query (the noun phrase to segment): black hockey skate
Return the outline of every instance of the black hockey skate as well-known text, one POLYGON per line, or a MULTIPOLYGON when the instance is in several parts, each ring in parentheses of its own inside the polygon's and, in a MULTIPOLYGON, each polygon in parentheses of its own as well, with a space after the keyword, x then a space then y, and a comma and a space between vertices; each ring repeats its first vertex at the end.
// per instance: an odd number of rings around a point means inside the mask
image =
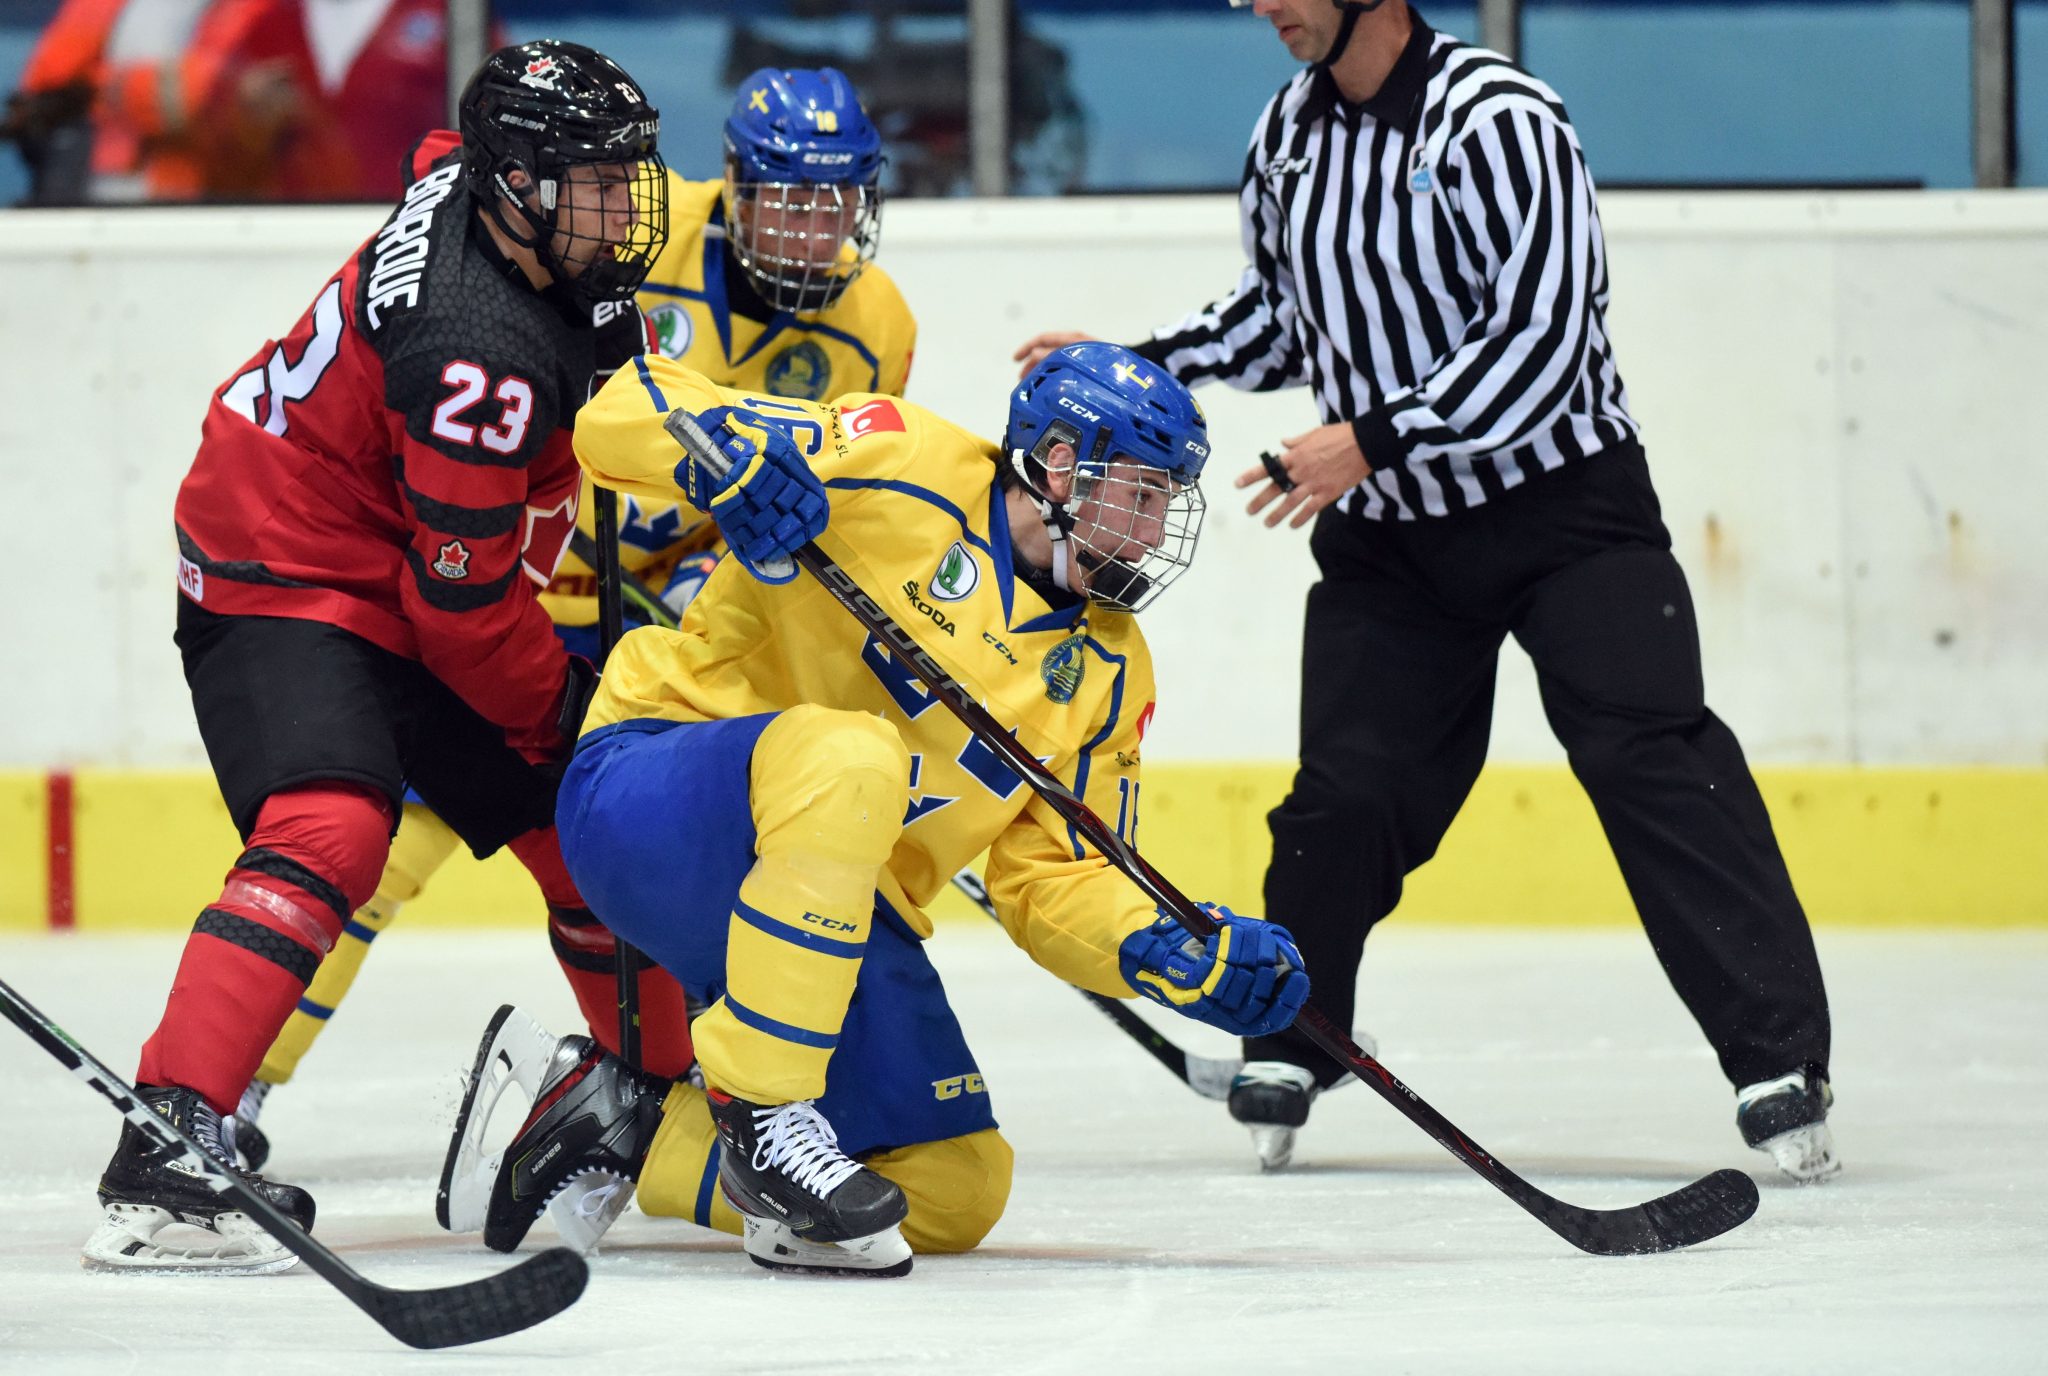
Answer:
MULTIPOLYGON (((83 1262, 91 1269, 197 1271, 219 1274, 252 1274, 287 1269, 298 1259, 207 1183, 205 1175, 186 1163, 176 1147, 158 1147, 133 1125, 125 1124, 117 1148, 100 1181, 97 1192, 105 1211, 103 1221, 85 1246, 83 1262)), ((302 1188, 271 1181, 235 1166, 232 1150, 224 1140, 223 1119, 197 1091, 180 1087, 140 1087, 137 1096, 307 1232, 312 1230, 315 1202, 302 1188)))
MULTIPOLYGON (((1262 1171, 1277 1171, 1291 1163, 1297 1131, 1306 1124, 1312 1103, 1325 1090, 1337 1087, 1355 1078, 1346 1072, 1327 1084, 1312 1070, 1292 1062, 1272 1060, 1247 1060, 1232 1079, 1226 1101, 1231 1117, 1249 1128, 1262 1171)), ((1369 1056, 1377 1056, 1377 1041, 1365 1030, 1353 1030, 1353 1041, 1369 1056)))
POLYGON ((909 1274, 913 1259, 898 1227, 908 1215, 908 1203, 899 1186, 841 1153, 832 1127, 809 1101, 764 1106, 712 1091, 708 1092, 710 1111, 722 1148, 718 1179, 727 1199, 744 1220, 746 1250, 757 1264, 773 1270, 889 1277, 909 1274))
POLYGON ((1248 1061, 1233 1079, 1226 1103, 1233 1119, 1249 1127, 1262 1170, 1279 1170, 1291 1162, 1297 1130, 1307 1123, 1310 1107, 1320 1088, 1313 1073, 1303 1067, 1280 1061, 1248 1061))
POLYGON ((1747 1145, 1771 1155, 1781 1171, 1795 1182, 1803 1184, 1817 1183, 1841 1171, 1826 1117, 1834 1099, 1829 1081, 1803 1070, 1738 1089, 1737 1125, 1747 1145))
MULTIPOLYGON (((566 1246, 589 1253, 631 1200, 642 1166, 660 1124, 669 1083, 635 1071, 585 1036, 565 1036, 556 1044, 528 1115, 504 1153, 492 1181, 483 1227, 485 1245, 506 1253, 516 1248, 543 1211, 551 1217, 566 1246)), ((464 1140, 466 1124, 458 1121, 455 1140, 464 1140)))

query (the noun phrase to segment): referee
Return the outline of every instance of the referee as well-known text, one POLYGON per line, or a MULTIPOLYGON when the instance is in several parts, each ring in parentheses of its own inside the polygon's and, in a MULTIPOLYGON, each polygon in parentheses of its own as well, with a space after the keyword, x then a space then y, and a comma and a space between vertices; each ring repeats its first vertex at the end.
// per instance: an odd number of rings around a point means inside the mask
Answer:
MULTIPOLYGON (((1310 543, 1321 573, 1306 606, 1300 766, 1287 799, 1273 813, 1265 915, 1295 933, 1322 1010, 1348 1028, 1366 932, 1396 907, 1406 875, 1431 858, 1478 775, 1487 749, 1499 647, 1512 634, 1533 659, 1548 720, 1596 809, 1656 954, 1737 1089, 1739 1130, 1797 1180, 1819 1179, 1839 1169, 1827 1127, 1830 1021, 1816 949, 1737 739, 1705 705, 1695 612, 1661 515, 1604 321, 1609 286, 1593 186, 1560 98, 1501 56, 1434 31, 1402 0, 1252 0, 1293 56, 1308 63, 1265 107, 1247 153, 1240 196, 1249 266, 1233 291, 1136 348, 1186 383, 1219 379, 1243 390, 1312 387, 1323 421, 1238 478, 1268 526, 1315 524, 1310 543)), ((1229 1103, 1269 1169, 1286 1164, 1313 1097, 1342 1072, 1294 1032, 1251 1040, 1229 1103)), ((1040 334, 1017 352, 1027 363, 1076 335, 1040 334)))

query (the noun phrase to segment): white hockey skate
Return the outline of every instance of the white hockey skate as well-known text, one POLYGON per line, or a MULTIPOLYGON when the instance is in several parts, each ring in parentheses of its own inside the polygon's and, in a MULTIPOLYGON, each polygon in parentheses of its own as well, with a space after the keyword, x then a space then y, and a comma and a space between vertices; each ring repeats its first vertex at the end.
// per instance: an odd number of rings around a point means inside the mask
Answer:
POLYGON ((508 1090, 519 1090, 511 1107, 523 1116, 537 1098, 559 1040, 528 1015, 509 1005, 501 1006, 486 1028, 467 1081, 436 1197, 436 1219, 444 1229, 458 1233, 479 1233, 484 1230, 494 1184, 504 1162, 504 1145, 487 1152, 484 1144, 494 1115, 508 1090))
POLYGON ((236 1210, 215 1214, 207 1224, 187 1220, 160 1207, 135 1204, 107 1204, 101 1222, 82 1249, 81 1263, 87 1270, 135 1273, 197 1273, 234 1276, 266 1274, 288 1270, 300 1260, 245 1214, 236 1210))
POLYGON ((898 1225, 870 1235, 841 1242, 816 1242, 799 1237, 789 1226, 778 1221, 742 1214, 745 1251, 757 1264, 771 1270, 813 1274, 898 1276, 910 1272, 913 1254, 898 1225))
POLYGON ((1747 1144, 1770 1155, 1782 1173, 1797 1184, 1817 1184, 1839 1173, 1842 1167, 1825 1117, 1834 1100, 1830 1083, 1801 1070, 1770 1080, 1738 1088, 1737 1124, 1747 1144))

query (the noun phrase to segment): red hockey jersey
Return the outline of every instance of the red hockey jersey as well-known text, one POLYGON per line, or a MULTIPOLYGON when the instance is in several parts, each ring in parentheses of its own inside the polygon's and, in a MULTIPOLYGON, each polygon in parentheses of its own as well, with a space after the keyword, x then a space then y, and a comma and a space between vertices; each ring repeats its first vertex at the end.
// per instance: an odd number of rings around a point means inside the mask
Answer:
POLYGON ((213 396, 199 450, 175 505, 181 593, 213 612, 323 620, 423 664, 532 757, 561 746, 554 724, 568 670, 565 654, 534 594, 551 576, 574 526, 579 480, 568 429, 595 375, 645 348, 645 325, 630 302, 581 312, 557 289, 537 293, 489 239, 463 186, 457 136, 431 134, 411 156, 414 179, 385 225, 346 262, 283 341, 270 341, 213 396))

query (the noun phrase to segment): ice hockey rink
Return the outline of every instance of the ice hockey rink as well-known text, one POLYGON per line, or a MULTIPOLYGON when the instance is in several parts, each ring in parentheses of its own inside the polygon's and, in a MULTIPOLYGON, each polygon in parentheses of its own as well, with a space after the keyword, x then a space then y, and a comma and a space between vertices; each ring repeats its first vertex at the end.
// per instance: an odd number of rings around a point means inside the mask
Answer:
MULTIPOLYGON (((0 1257, 0 1367, 10 1372, 352 1372, 436 1368, 477 1372, 1270 1372, 2004 1373, 2048 1370, 2048 1070, 2048 932, 1820 931, 1836 1016, 1836 1133, 1847 1171, 1818 1189, 1784 1185, 1735 1136, 1729 1090, 1636 931, 1401 927, 1374 935, 1360 997, 1386 1064, 1505 1164, 1572 1203, 1637 1203, 1723 1165, 1752 1169, 1763 1188, 1758 1216, 1727 1237, 1672 1256, 1605 1260, 1577 1254, 1357 1084, 1320 1100, 1291 1172, 1261 1178, 1242 1132, 988 928, 942 925, 932 948, 979 1055, 1018 1165, 1009 1213, 977 1254, 925 1260, 903 1281, 780 1278, 750 1265, 733 1239, 630 1211, 607 1239, 582 1302, 539 1328, 467 1350, 409 1353, 305 1269, 267 1278, 108 1277, 81 1271, 76 1253, 95 1220, 91 1189, 118 1130, 116 1113, 11 1027, 0 1027, 0 1085, 11 1129, 0 1137, 10 1223, 0 1257)), ((379 942, 354 996, 264 1118, 276 1144, 272 1170, 317 1194, 320 1237, 373 1281, 406 1286, 453 1284, 505 1263, 432 1222, 432 1192, 465 1065, 495 1004, 515 1000, 566 1030, 571 1003, 541 939, 403 928, 379 942)), ((123 1074, 156 1016, 180 945, 174 937, 97 937, 0 941, 3 976, 123 1074)), ((1229 1055, 1229 1043, 1178 1021, 1173 1034, 1203 1054, 1229 1055)))

